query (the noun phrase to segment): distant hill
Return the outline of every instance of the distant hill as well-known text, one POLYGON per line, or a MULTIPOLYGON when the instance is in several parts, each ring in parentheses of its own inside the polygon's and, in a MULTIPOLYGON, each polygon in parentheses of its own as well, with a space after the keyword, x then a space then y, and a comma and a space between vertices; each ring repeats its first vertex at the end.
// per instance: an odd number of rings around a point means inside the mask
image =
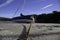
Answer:
POLYGON ((37 23, 60 23, 60 12, 58 11, 53 11, 52 13, 44 14, 39 15, 36 17, 37 23))
MULTIPOLYGON (((43 13, 38 15, 34 14, 36 15, 33 15, 34 17, 35 19, 35 23, 60 23, 60 12, 58 11, 54 11, 51 13, 43 13)), ((17 20, 17 22, 21 21, 21 18, 24 22, 24 19, 28 19, 26 20, 30 19, 28 20, 32 19, 30 18, 32 15, 23 15, 21 13, 21 16, 13 17, 15 18, 10 18, 0 17, 0 21, 10 21, 17 20)))
MULTIPOLYGON (((43 13, 39 15, 33 15, 35 19, 35 23, 60 23, 60 12, 59 11, 53 11, 52 13, 43 13)), ((24 16, 24 15, 21 14, 21 16, 15 17, 12 19, 17 20, 18 19, 20 20, 20 17, 21 19, 24 19, 25 18, 25 19, 27 18, 28 19, 28 16, 32 16, 32 15, 26 15, 24 16), (27 16, 27 17, 25 18, 25 16, 27 16), (21 17, 22 16, 22 18, 21 17)))
POLYGON ((11 21, 11 18, 0 17, 0 21, 11 21))

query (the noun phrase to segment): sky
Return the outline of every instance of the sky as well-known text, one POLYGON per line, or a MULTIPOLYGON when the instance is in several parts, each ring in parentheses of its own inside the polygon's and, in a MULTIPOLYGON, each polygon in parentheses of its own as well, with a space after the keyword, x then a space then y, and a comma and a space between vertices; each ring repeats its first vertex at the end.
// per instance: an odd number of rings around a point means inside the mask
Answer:
POLYGON ((47 13, 45 14, 52 12, 53 11, 57 11, 55 10, 60 11, 60 0, 0 0, 0 17, 5 17, 10 18, 15 17, 20 15, 20 13, 24 14, 25 15, 37 14, 38 16, 38 14, 47 13))

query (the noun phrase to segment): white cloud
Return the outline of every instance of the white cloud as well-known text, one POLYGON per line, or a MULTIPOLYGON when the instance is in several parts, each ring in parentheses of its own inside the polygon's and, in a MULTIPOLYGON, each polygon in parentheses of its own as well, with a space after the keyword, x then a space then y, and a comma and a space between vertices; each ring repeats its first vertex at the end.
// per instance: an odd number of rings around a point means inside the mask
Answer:
POLYGON ((6 2, 0 5, 0 7, 4 6, 12 2, 14 0, 7 0, 6 2))
POLYGON ((49 5, 44 6, 46 7, 44 7, 40 9, 45 9, 49 7, 53 6, 53 4, 49 4, 49 5))

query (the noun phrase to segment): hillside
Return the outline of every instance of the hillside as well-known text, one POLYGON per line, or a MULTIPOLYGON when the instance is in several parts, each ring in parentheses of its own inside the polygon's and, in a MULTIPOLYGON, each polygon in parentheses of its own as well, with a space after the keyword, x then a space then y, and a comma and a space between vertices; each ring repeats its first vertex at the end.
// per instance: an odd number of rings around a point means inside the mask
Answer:
MULTIPOLYGON (((37 15, 35 14, 31 15, 27 15, 19 14, 21 15, 16 17, 10 18, 0 17, 0 21, 11 21, 15 20, 19 19, 17 20, 26 19, 31 19, 31 16, 34 16, 35 20, 35 23, 60 23, 60 12, 58 11, 54 11, 51 13, 44 13, 37 15)), ((17 21, 18 23, 20 22, 18 21, 17 21)))
POLYGON ((41 14, 37 15, 36 14, 33 14, 33 15, 23 15, 23 14, 20 14, 21 16, 17 16, 17 17, 12 18, 13 20, 17 20, 18 19, 20 20, 22 18, 22 19, 24 18, 25 19, 24 17, 27 16, 26 19, 28 19, 28 16, 32 17, 31 16, 34 16, 35 19, 35 23, 60 23, 60 12, 59 11, 53 11, 52 13, 41 13, 41 14), (22 16, 22 17, 21 16, 22 16))
POLYGON ((36 18, 37 22, 42 23, 60 23, 60 12, 58 11, 54 11, 51 13, 38 15, 36 18))
POLYGON ((11 18, 0 17, 0 21, 11 21, 11 18))

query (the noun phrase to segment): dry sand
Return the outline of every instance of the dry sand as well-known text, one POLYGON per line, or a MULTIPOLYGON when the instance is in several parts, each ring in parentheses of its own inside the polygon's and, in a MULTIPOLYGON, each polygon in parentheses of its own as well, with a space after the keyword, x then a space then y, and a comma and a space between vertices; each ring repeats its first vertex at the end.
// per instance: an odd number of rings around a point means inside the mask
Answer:
MULTIPOLYGON (((60 40, 60 24, 47 23, 32 23, 32 25, 29 35, 28 40, 60 40)), ((30 25, 31 24, 23 23, 18 23, 6 22, 0 22, 0 40, 17 40, 18 36, 22 34, 23 28, 25 32, 26 31, 27 31, 30 25), (25 25, 25 30, 24 28, 25 25)))

